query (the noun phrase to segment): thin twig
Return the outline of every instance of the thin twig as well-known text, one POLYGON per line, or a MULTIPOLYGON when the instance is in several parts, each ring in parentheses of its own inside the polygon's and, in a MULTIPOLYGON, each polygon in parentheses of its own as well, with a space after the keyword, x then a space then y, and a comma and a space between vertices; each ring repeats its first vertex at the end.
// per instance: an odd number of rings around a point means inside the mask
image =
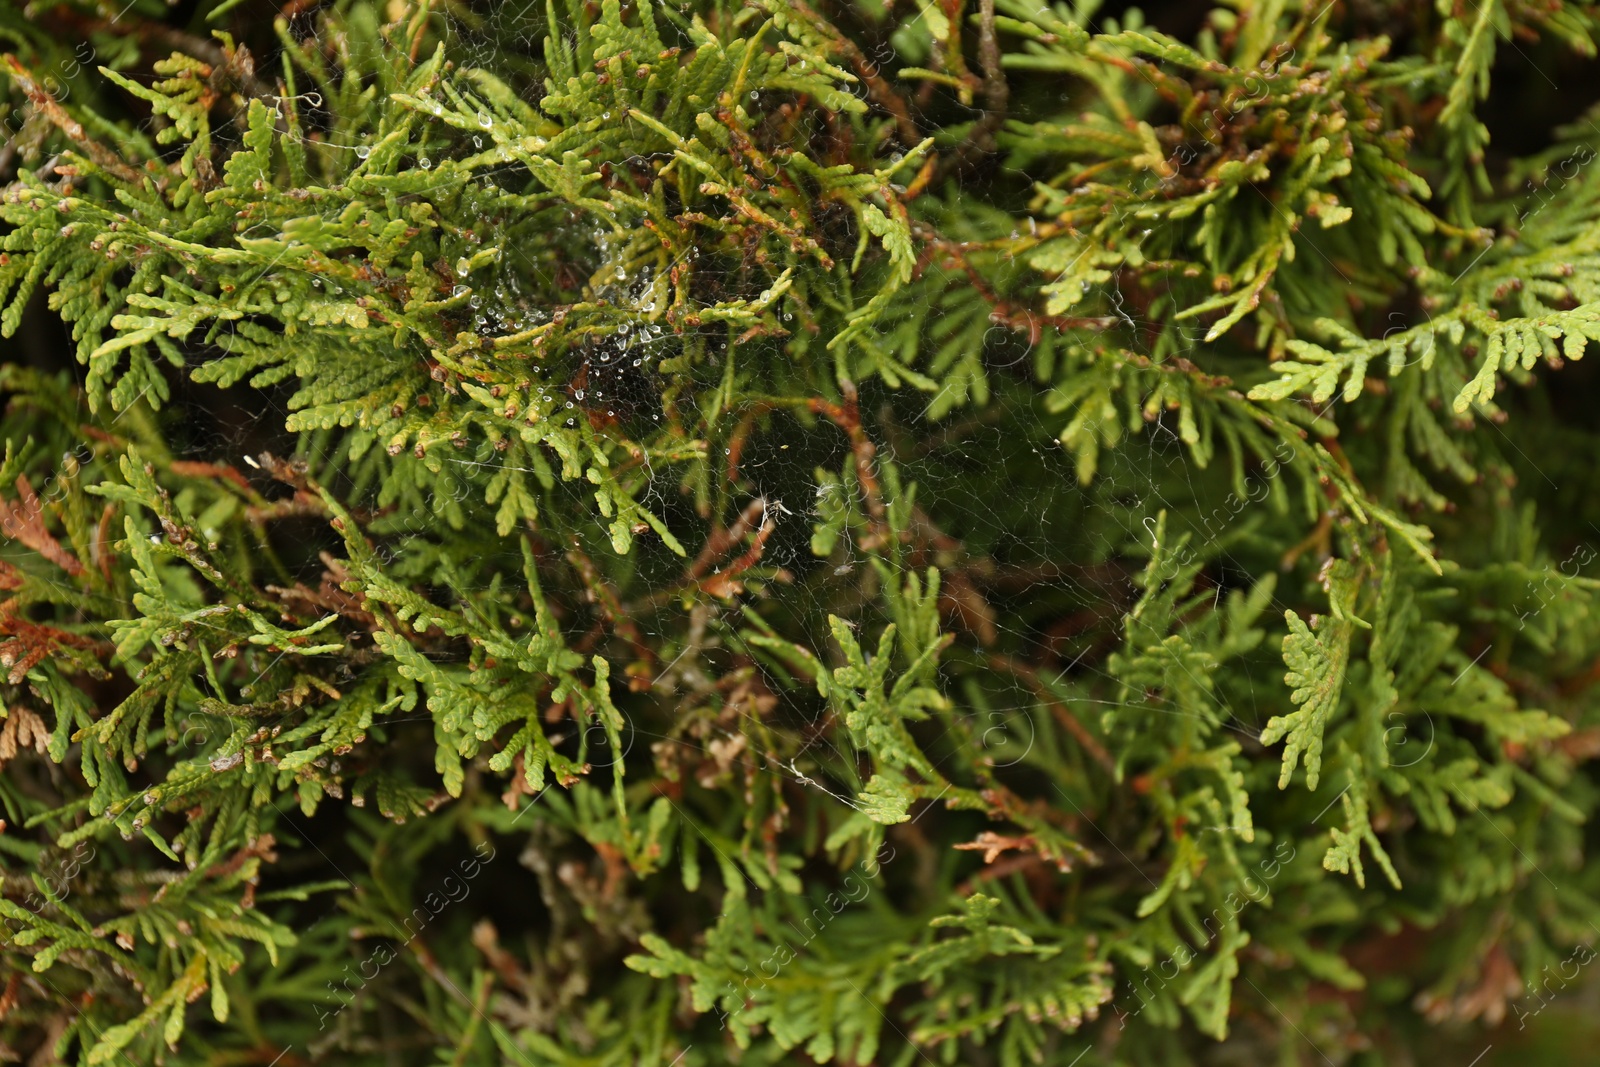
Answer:
POLYGON ((952 170, 958 173, 970 169, 981 157, 996 151, 995 135, 1005 121, 1009 103, 1009 87, 1002 70, 1000 50, 996 34, 994 0, 979 0, 979 58, 984 74, 983 89, 985 101, 984 114, 972 129, 956 155, 952 170))
POLYGON ((923 139, 905 100, 881 75, 878 68, 856 45, 803 0, 789 0, 789 4, 826 36, 836 52, 848 59, 867 87, 869 96, 894 118, 898 135, 907 149, 916 145, 923 139))
POLYGON ((14 80, 35 107, 86 153, 87 157, 104 171, 131 185, 143 186, 147 176, 124 162, 117 154, 88 135, 83 126, 47 91, 40 86, 31 73, 13 54, 7 53, 2 57, 14 80))
POLYGON ((1113 770, 1114 764, 1107 751, 1079 720, 1050 690, 1032 667, 1012 657, 993 653, 988 658, 989 663, 996 668, 1013 674, 1027 683, 1041 701, 1048 705, 1056 718, 1077 740, 1082 747, 1087 752, 1108 771, 1113 770))

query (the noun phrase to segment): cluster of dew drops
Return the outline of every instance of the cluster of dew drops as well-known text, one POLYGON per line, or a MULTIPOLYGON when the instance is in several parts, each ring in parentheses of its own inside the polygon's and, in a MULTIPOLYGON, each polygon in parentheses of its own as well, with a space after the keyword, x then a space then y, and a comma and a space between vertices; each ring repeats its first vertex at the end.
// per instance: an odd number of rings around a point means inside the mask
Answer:
MULTIPOLYGON (((606 371, 615 371, 625 364, 648 373, 655 354, 649 349, 663 340, 663 329, 659 323, 642 319, 637 323, 625 321, 618 326, 616 332, 591 362, 591 368, 606 371)), ((639 271, 629 287, 630 277, 625 267, 619 263, 614 268, 613 283, 625 293, 623 302, 636 308, 642 316, 650 316, 657 310, 657 303, 652 291, 652 274, 648 268, 639 271)), ((615 252, 611 235, 598 228, 590 235, 604 257, 610 260, 615 252)), ((572 399, 565 402, 565 408, 570 410, 586 399, 589 387, 574 389, 572 399)), ((607 399, 603 389, 593 386, 593 400, 598 402, 607 399)), ((565 423, 570 427, 576 424, 576 416, 569 416, 565 423)), ((608 417, 616 416, 615 407, 606 410, 608 417)), ((554 399, 547 395, 542 398, 548 404, 554 399)), ((659 414, 652 414, 652 421, 659 421, 659 414)))
MULTIPOLYGON (((515 272, 504 272, 498 280, 493 300, 485 302, 483 295, 462 281, 452 286, 452 298, 472 294, 466 303, 473 309, 473 330, 484 336, 501 336, 534 328, 550 319, 546 312, 530 305, 529 296, 524 293, 515 272)), ((609 371, 628 360, 633 368, 648 368, 656 355, 648 348, 664 339, 661 325, 647 321, 636 324, 623 322, 608 345, 620 349, 617 354, 596 359, 590 364, 609 371)), ((650 271, 641 271, 627 301, 647 317, 656 311, 656 301, 650 293, 650 271)), ((597 228, 592 235, 604 258, 611 258, 611 236, 597 228)), ((577 388, 563 406, 570 411, 586 398, 587 389, 577 388)), ((467 257, 461 257, 456 264, 456 274, 464 280, 471 271, 467 257)), ((630 279, 624 265, 616 265, 614 279, 620 287, 630 279)), ((371 146, 364 144, 353 147, 358 159, 370 158, 371 146)), ((491 116, 485 112, 478 115, 479 125, 488 130, 494 124, 491 116)), ((548 390, 539 397, 549 411, 557 399, 548 390)), ((423 170, 431 169, 432 161, 423 155, 415 163, 423 170)), ((489 189, 497 187, 493 176, 485 175, 482 180, 489 189)), ((596 388, 593 394, 594 400, 605 400, 605 394, 596 388)), ((576 426, 575 414, 565 419, 568 427, 576 426)), ((473 136, 474 147, 482 148, 482 137, 473 136)), ((786 321, 794 318, 791 311, 782 315, 786 321)), ((615 408, 607 409, 607 416, 616 416, 615 408)), ((749 93, 752 100, 760 99, 756 92, 749 93)), ((660 414, 651 414, 652 421, 660 420, 660 414)), ((762 293, 763 302, 771 293, 762 293)), ((726 342, 717 346, 725 351, 726 342)))

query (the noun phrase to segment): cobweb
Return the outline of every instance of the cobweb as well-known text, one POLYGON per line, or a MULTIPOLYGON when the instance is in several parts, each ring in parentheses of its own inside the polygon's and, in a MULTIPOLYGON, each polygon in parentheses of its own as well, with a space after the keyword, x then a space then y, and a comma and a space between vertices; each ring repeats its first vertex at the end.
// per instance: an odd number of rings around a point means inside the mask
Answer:
MULTIPOLYGON (((1154 516, 1165 510, 1172 524, 1209 495, 1203 472, 1165 413, 1105 451, 1092 483, 1079 484, 1075 458, 1060 439, 1064 417, 1047 414, 1026 389, 997 389, 986 403, 1003 411, 992 423, 1025 443, 1032 476, 1027 482, 1026 525, 1002 521, 993 508, 993 493, 1007 491, 1003 482, 971 476, 994 460, 992 436, 945 444, 919 458, 916 450, 982 410, 960 407, 937 421, 881 392, 862 398, 895 409, 903 441, 877 441, 881 454, 904 468, 921 505, 949 517, 957 541, 996 544, 1013 560, 1052 561, 1075 543, 1088 558, 1113 563, 1112 573, 1089 576, 1062 566, 1008 591, 1009 604, 1050 596, 1092 610, 1098 637, 1044 676, 1050 686, 1069 678, 1097 678, 1113 693, 1120 684, 1105 670, 1106 637, 1121 635, 1121 615, 1138 597, 1133 578, 1154 548, 1154 516)), ((825 517, 816 468, 837 471, 849 448, 835 427, 822 423, 805 431, 792 424, 770 435, 758 428, 739 464, 740 495, 728 503, 735 514, 754 501, 761 505, 757 528, 772 524, 761 565, 792 579, 771 582, 757 599, 799 600, 798 617, 822 618, 841 587, 863 581, 870 564, 846 535, 834 557, 820 561, 810 551, 811 528, 825 517), (808 579, 820 569, 830 572, 822 583, 808 579)), ((282 429, 290 414, 288 388, 208 390, 182 398, 200 418, 185 448, 190 458, 237 463, 263 447, 304 454, 315 470, 332 466, 335 457, 311 435, 289 436, 282 429)), ((576 395, 565 404, 576 420, 586 399, 613 415, 622 407, 649 407, 650 397, 626 396, 632 369, 646 376, 680 344, 658 325, 646 324, 596 345, 584 356, 596 396, 576 395)), ((544 17, 527 7, 494 4, 475 25, 447 18, 448 45, 466 62, 494 66, 526 56, 530 68, 543 47, 544 17)), ((546 321, 538 297, 557 283, 526 247, 511 243, 494 292, 473 301, 473 326, 491 336, 546 321)), ((998 674, 986 681, 987 703, 974 730, 1002 769, 1025 759, 1036 735, 1040 695, 1019 678, 998 674)), ((822 729, 792 720, 766 727, 789 732, 790 755, 780 763, 759 755, 759 768, 856 805, 848 790, 805 761, 819 748, 841 765, 860 762, 843 731, 822 729)), ((1176 352, 1169 350, 1172 325, 1141 318, 1114 279, 1099 295, 1117 320, 1126 348, 1159 362, 1196 351, 1198 332, 1185 332, 1176 352), (1158 337, 1169 336, 1166 355, 1154 355, 1158 337)), ((649 510, 685 521, 683 540, 699 521, 685 505, 677 467, 649 467, 638 501, 649 510)), ((1252 742, 1283 699, 1279 691, 1262 697, 1263 710, 1251 689, 1249 707, 1223 707, 1221 695, 1211 695, 1222 728, 1252 742)), ((1024 380, 1032 358, 997 324, 985 342, 988 373, 1024 380)), ((1036 624, 999 611, 988 621, 996 647, 1038 648, 1044 638, 1036 624)), ((599 294, 620 305, 644 306, 653 277, 618 269, 599 294)), ((460 607, 487 588, 493 573, 519 574, 521 553, 510 547, 485 555, 460 607)), ((583 747, 596 767, 627 757, 637 740, 692 744, 681 736, 648 735, 630 719, 621 753, 595 753, 596 731, 589 729, 583 747)), ((644 623, 644 634, 665 644, 697 623, 691 612, 668 606, 644 623)), ((1186 714, 1139 700, 1135 705, 1077 695, 1061 698, 1091 721, 1105 710, 1186 714)), ((471 480, 497 461, 469 456, 443 456, 445 464, 460 468, 460 500, 482 489, 471 480)), ((558 481, 555 490, 575 513, 593 508, 585 483, 558 481)), ((610 234, 595 222, 586 225, 593 266, 608 262, 610 234)), ((673 659, 653 681, 658 689, 693 690, 673 659)), ((1257 570, 1211 544, 1220 571, 1244 575, 1257 570)), ((851 623, 871 632, 890 621, 869 602, 851 623)), ((349 153, 352 167, 368 154, 366 143, 337 144, 321 138, 330 149, 349 153)), ((512 184, 519 171, 510 165, 477 180, 512 184)), ((391 563, 407 551, 397 537, 380 549, 391 563)), ((313 110, 326 104, 315 91, 301 93, 297 103, 313 110)), ((218 128, 218 139, 239 138, 236 118, 218 128)), ((825 631, 808 635, 818 651, 828 647, 825 631)), ((425 533, 430 516, 419 516, 413 533, 425 533)), ((312 32, 311 19, 300 19, 296 31, 312 32)), ((1226 582, 1212 580, 1219 601, 1226 582)), ((716 648, 713 636, 696 651, 716 648)), ((981 200, 983 188, 966 191, 981 200)))

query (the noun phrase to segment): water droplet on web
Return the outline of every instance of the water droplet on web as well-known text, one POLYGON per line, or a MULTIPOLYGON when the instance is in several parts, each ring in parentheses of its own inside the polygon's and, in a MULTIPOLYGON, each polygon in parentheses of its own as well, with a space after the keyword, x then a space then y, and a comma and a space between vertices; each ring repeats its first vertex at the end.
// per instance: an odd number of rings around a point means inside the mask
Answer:
POLYGON ((432 163, 428 157, 421 157, 418 162, 420 167, 425 170, 431 169, 432 163))
POLYGON ((759 100, 759 93, 756 91, 751 91, 749 94, 749 99, 753 101, 759 100))
POLYGON ((456 264, 456 270, 459 276, 465 277, 469 273, 470 267, 470 262, 464 257, 460 257, 456 264))
POLYGON ((464 295, 470 291, 469 287, 459 284, 454 286, 451 293, 452 297, 459 297, 464 295))
POLYGON ((611 113, 608 111, 602 113, 603 120, 609 120, 611 117, 611 113))
POLYGON ((363 145, 357 147, 355 151, 359 158, 365 160, 370 156, 370 147, 363 145))
POLYGON ((491 128, 492 122, 491 116, 485 111, 480 111, 477 117, 480 127, 487 129, 491 128))
POLYGON ((482 138, 474 135, 473 140, 474 147, 478 148, 482 147, 482 138))
POLYGON ((474 294, 469 302, 470 306, 476 308, 481 306, 482 300, 482 295, 474 294))

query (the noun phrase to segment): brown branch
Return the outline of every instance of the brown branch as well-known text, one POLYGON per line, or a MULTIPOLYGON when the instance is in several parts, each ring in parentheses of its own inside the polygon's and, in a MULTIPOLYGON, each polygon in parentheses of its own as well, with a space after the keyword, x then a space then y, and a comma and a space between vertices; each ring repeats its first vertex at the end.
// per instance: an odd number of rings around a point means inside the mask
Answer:
POLYGON ((726 528, 719 527, 712 530, 704 546, 686 570, 686 580, 691 583, 697 583, 709 572, 713 564, 735 545, 754 527, 757 520, 766 510, 765 498, 757 498, 749 503, 732 525, 726 528))
POLYGON ((380 628, 376 616, 362 606, 362 599, 343 590, 342 585, 350 580, 350 576, 339 561, 328 552, 324 551, 319 554, 325 568, 317 588, 313 589, 298 581, 292 588, 268 584, 264 591, 276 597, 286 605, 299 603, 306 606, 312 613, 332 612, 353 622, 368 632, 374 632, 380 628))
POLYGON ((1115 325, 1120 320, 1114 316, 1056 316, 1043 314, 1016 305, 998 295, 967 257, 965 243, 948 241, 930 227, 919 223, 914 226, 915 235, 928 242, 929 255, 944 254, 949 263, 964 273, 973 288, 991 306, 990 321, 1029 334, 1030 345, 1038 343, 1046 326, 1062 331, 1078 329, 1105 330, 1115 325))
POLYGON ((108 148, 92 138, 52 95, 41 87, 31 74, 13 54, 7 53, 0 58, 9 69, 13 79, 35 107, 86 153, 88 159, 108 173, 131 185, 142 186, 146 180, 146 175, 129 165, 108 148))
POLYGON ((0 666, 9 670, 6 679, 12 686, 21 684, 31 669, 62 648, 92 651, 98 656, 109 658, 114 646, 44 624, 33 622, 12 612, 8 600, 6 609, 0 612, 0 636, 10 638, 0 643, 0 666))
POLYGON ((923 138, 912 117, 906 101, 881 75, 877 66, 848 38, 803 0, 789 0, 789 5, 828 37, 835 51, 849 60, 868 88, 869 96, 894 118, 898 134, 905 147, 910 148, 920 143, 923 138))
POLYGON ((625 611, 629 617, 654 610, 689 592, 700 591, 720 598, 734 595, 743 589, 736 577, 757 563, 763 556, 765 543, 776 529, 776 522, 768 516, 766 498, 757 498, 748 504, 733 524, 725 528, 715 527, 708 536, 705 545, 686 569, 684 581, 678 585, 661 589, 627 606, 625 611), (753 530, 756 536, 751 547, 725 567, 711 573, 712 566, 753 530), (757 530, 757 520, 765 518, 757 530))
POLYGON ((175 460, 168 465, 168 469, 173 473, 181 476, 200 479, 215 478, 225 479, 253 497, 258 496, 244 475, 230 464, 217 464, 204 462, 175 460))
POLYGON ((988 662, 997 669, 1011 673, 1025 681, 1042 702, 1046 704, 1063 727, 1067 729, 1090 755, 1108 771, 1114 770, 1113 761, 1104 747, 1042 681, 1033 668, 1015 658, 999 654, 993 654, 988 657, 988 662))
POLYGON ((730 563, 726 569, 720 570, 700 582, 698 587, 711 595, 721 598, 733 596, 742 590, 743 586, 738 582, 737 577, 761 560, 766 542, 776 528, 776 522, 768 518, 758 531, 751 546, 747 551, 730 563))
POLYGON ((996 151, 995 135, 1005 121, 1009 103, 1009 87, 1003 73, 1000 50, 996 34, 994 0, 979 0, 979 60, 984 72, 983 88, 986 108, 982 117, 969 133, 953 161, 952 172, 961 172, 971 169, 981 157, 996 151))
POLYGON ((15 504, 0 498, 0 533, 30 548, 74 577, 80 576, 86 571, 81 562, 63 547, 43 524, 43 508, 25 475, 19 475, 16 482, 19 499, 15 504))
MULTIPOLYGON (((991 306, 990 321, 1028 335, 1030 345, 1038 344, 1046 327, 1060 331, 1079 330, 1106 331, 1122 321, 1118 316, 1066 316, 1048 315, 1014 303, 997 294, 967 258, 968 243, 946 240, 930 227, 920 223, 913 226, 914 235, 926 242, 925 260, 940 253, 948 257, 948 265, 963 271, 973 289, 991 306)), ((1186 357, 1174 356, 1158 361, 1140 353, 1118 348, 1114 353, 1132 365, 1165 373, 1187 375, 1206 388, 1225 388, 1233 384, 1229 377, 1208 374, 1186 357)), ((1113 351, 1101 345, 1096 350, 1097 355, 1113 351)))
POLYGON ((843 384, 844 404, 837 404, 820 397, 813 397, 807 403, 811 411, 825 415, 845 432, 851 443, 857 475, 874 528, 873 534, 859 546, 864 550, 879 547, 887 538, 887 512, 876 473, 875 459, 877 447, 867 436, 861 422, 857 390, 853 383, 846 380, 843 384))
POLYGON ((646 642, 642 632, 632 618, 632 613, 624 609, 611 585, 606 582, 593 561, 574 543, 567 551, 567 558, 578 573, 592 601, 617 634, 627 640, 641 660, 651 664, 655 662, 654 652, 646 642))

